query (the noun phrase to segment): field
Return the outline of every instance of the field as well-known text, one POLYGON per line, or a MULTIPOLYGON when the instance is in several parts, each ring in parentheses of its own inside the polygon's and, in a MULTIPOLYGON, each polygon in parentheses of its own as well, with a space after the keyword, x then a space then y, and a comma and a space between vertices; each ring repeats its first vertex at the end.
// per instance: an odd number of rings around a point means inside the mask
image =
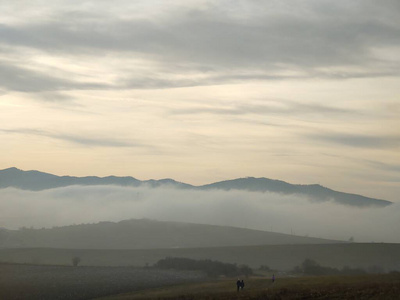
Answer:
POLYGON ((40 248, 0 249, 0 290, 0 299, 62 300, 103 298, 108 300, 149 299, 269 299, 400 299, 400 278, 399 273, 380 275, 325 277, 310 277, 282 278, 295 266, 299 266, 306 258, 313 259, 321 265, 337 268, 345 266, 362 268, 369 271, 400 271, 400 244, 390 244, 374 243, 366 244, 350 243, 346 244, 312 245, 291 245, 173 249, 121 250, 60 249, 40 248), (167 257, 183 257, 195 259, 211 259, 229 263, 246 264, 256 269, 262 265, 281 271, 278 279, 273 286, 269 279, 271 275, 246 279, 245 289, 238 294, 235 290, 235 278, 212 280, 198 273, 160 270, 143 267, 167 257), (71 259, 76 256, 80 257, 81 261, 78 267, 71 267, 71 259))
POLYGON ((98 299, 99 300, 145 300, 154 299, 165 300, 174 299, 187 300, 220 299, 224 300, 231 299, 245 299, 249 300, 276 299, 288 300, 293 299, 375 299, 392 300, 400 298, 400 273, 393 273, 381 275, 342 276, 305 277, 287 278, 279 278, 273 283, 267 278, 253 278, 245 279, 245 288, 237 293, 235 284, 236 278, 204 283, 188 284, 170 287, 112 296, 98 299))
POLYGON ((246 264, 255 269, 263 265, 279 270, 291 270, 300 264, 306 259, 312 259, 324 266, 339 268, 346 266, 366 269, 377 266, 384 271, 400 271, 400 244, 370 243, 366 244, 360 243, 349 243, 347 244, 293 245, 271 245, 227 247, 193 248, 155 249, 115 250, 69 249, 31 248, 0 249, 0 262, 59 265, 71 265, 71 258, 78 255, 81 259, 81 265, 90 266, 130 266, 143 267, 147 264, 151 265, 166 257, 185 257, 199 260, 204 259, 210 259, 228 263, 246 264))
POLYGON ((236 278, 230 278, 210 279, 199 273, 183 271, 168 271, 149 268, 115 267, 81 267, 5 264, 0 264, 0 299, 15 300, 20 299, 41 300, 96 299, 100 300, 177 299, 185 300, 216 299, 332 299, 399 299, 400 291, 400 273, 379 274, 356 276, 282 277, 278 272, 275 283, 271 283, 271 275, 245 278, 245 287, 243 291, 236 292, 236 278))
POLYGON ((81 267, 59 266, 27 265, 9 264, 0 264, 0 299, 15 300, 19 299, 42 300, 68 300, 91 299, 97 297, 152 288, 197 281, 204 280, 204 275, 193 272, 183 272, 156 270, 142 268, 120 267, 81 267))

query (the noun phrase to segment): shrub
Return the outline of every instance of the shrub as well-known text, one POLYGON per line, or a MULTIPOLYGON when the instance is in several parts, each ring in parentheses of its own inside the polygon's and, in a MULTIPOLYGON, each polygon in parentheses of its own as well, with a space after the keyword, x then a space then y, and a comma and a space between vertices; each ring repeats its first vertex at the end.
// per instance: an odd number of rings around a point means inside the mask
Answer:
POLYGON ((253 273, 252 269, 245 265, 241 265, 239 268, 236 264, 224 263, 218 261, 206 260, 197 260, 185 258, 176 258, 168 257, 158 261, 154 266, 161 269, 191 270, 196 271, 201 271, 205 272, 209 276, 217 276, 221 275, 228 276, 234 276, 243 275, 247 276, 253 273))
POLYGON ((359 268, 351 268, 348 266, 344 267, 340 270, 336 268, 327 267, 319 265, 317 262, 310 259, 305 259, 301 265, 300 266, 296 266, 293 270, 293 272, 298 273, 302 273, 306 275, 336 275, 340 274, 347 275, 353 275, 366 274, 366 271, 363 270, 359 268))

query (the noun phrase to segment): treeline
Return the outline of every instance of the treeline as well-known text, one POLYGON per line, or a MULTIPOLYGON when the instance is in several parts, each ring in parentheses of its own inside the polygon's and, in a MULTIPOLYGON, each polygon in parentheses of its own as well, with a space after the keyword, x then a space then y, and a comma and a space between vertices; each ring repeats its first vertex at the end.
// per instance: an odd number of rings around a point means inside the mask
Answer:
POLYGON ((384 273, 385 271, 384 269, 378 266, 371 266, 367 271, 363 269, 359 268, 353 268, 346 266, 341 269, 323 266, 319 265, 317 262, 310 259, 305 259, 301 265, 294 268, 293 273, 300 273, 306 275, 357 275, 371 273, 384 273))
POLYGON ((197 260, 186 258, 180 258, 169 257, 160 260, 154 264, 154 267, 162 269, 188 270, 197 271, 201 271, 205 272, 209 276, 213 277, 220 276, 225 276, 229 277, 234 276, 247 276, 253 274, 253 270, 246 265, 242 265, 238 266, 235 264, 225 263, 217 261, 207 260, 197 260))

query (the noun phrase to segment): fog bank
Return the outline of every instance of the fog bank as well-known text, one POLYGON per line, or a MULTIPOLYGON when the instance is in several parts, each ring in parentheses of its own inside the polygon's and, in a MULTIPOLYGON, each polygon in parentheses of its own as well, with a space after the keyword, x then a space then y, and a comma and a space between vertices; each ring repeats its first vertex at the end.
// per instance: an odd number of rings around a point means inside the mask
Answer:
POLYGON ((142 187, 138 188, 109 186, 73 186, 36 192, 9 188, 0 190, 0 228, 17 229, 24 226, 37 228, 106 221, 117 221, 133 218, 147 218, 165 221, 174 221, 233 226, 306 236, 334 239, 347 240, 352 237, 358 242, 400 242, 400 204, 396 203, 384 208, 370 207, 360 208, 336 204, 332 202, 312 202, 302 197, 277 194, 240 191, 201 191, 142 187))

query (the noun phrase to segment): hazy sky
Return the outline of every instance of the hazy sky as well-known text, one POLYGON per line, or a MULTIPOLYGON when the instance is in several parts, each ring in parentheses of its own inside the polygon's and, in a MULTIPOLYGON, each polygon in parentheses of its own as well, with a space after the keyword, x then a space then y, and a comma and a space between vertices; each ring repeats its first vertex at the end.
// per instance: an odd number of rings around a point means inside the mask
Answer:
POLYGON ((198 0, 153 1, 13 0, 0 0, 0 169, 14 166, 24 170, 35 169, 61 175, 129 175, 141 179, 169 177, 192 184, 202 184, 227 179, 250 176, 280 179, 293 183, 319 183, 334 189, 400 202, 400 0, 348 0, 204 1, 198 0))

